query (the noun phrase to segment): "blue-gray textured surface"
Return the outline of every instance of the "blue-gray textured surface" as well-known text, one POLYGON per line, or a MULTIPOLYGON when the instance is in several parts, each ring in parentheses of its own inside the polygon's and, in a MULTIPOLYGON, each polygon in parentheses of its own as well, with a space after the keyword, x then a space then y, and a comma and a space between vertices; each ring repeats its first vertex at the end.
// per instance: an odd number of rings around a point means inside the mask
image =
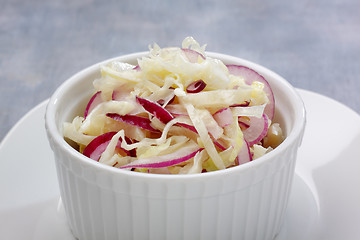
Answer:
POLYGON ((283 0, 262 1, 258 0, 226 0, 162 1, 158 0, 116 1, 86 0, 31 0, 0 0, 0 140, 23 115, 40 102, 50 97, 53 92, 63 81, 84 67, 105 59, 123 54, 148 50, 148 45, 155 42, 162 46, 179 45, 185 36, 193 36, 202 44, 207 44, 207 51, 219 52, 236 56, 256 62, 271 69, 284 77, 296 87, 310 90, 330 97, 341 102, 360 113, 360 1, 352 0, 289 1, 283 0))

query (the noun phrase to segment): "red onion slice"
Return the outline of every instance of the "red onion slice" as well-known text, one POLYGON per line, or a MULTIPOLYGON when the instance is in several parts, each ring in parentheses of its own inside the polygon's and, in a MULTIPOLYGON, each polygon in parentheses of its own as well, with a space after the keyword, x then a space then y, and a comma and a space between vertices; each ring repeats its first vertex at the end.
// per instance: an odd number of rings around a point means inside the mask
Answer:
POLYGON ((244 139, 243 145, 242 146, 240 150, 236 159, 236 164, 239 165, 252 161, 252 155, 250 151, 250 148, 248 142, 244 139))
POLYGON ((119 168, 160 168, 172 166, 181 163, 190 159, 195 156, 198 152, 203 150, 203 148, 193 147, 195 146, 191 146, 189 147, 185 147, 175 152, 166 155, 158 156, 147 158, 135 160, 135 161, 131 163, 121 167, 119 168))
POLYGON ((222 151, 226 150, 226 147, 222 145, 219 141, 215 140, 210 134, 210 136, 215 146, 217 147, 222 151))
POLYGON ((102 102, 101 93, 101 91, 96 92, 93 96, 92 96, 87 105, 84 113, 84 117, 86 120, 86 118, 91 111, 98 105, 102 102))
POLYGON ((245 103, 240 104, 236 104, 229 106, 232 107, 246 107, 250 105, 250 102, 248 101, 243 102, 245 103))
POLYGON ((187 86, 186 91, 189 93, 196 93, 200 92, 206 87, 206 83, 204 81, 200 79, 201 80, 196 81, 192 83, 187 86))
POLYGON ((189 61, 189 62, 194 63, 198 63, 198 59, 199 55, 204 61, 206 59, 202 54, 194 50, 186 48, 182 48, 182 50, 189 61))
POLYGON ((170 114, 178 116, 188 116, 188 114, 186 110, 183 105, 179 104, 169 104, 171 105, 167 105, 165 108, 170 114))
POLYGON ((269 99, 269 102, 265 108, 264 112, 269 118, 271 120, 273 119, 275 107, 275 101, 273 92, 270 85, 265 78, 255 71, 247 67, 238 65, 227 65, 230 74, 244 77, 246 83, 250 85, 255 81, 256 81, 260 82, 264 84, 264 90, 267 94, 269 99))
POLYGON ((156 129, 151 126, 151 122, 150 119, 147 118, 134 115, 128 115, 130 114, 124 115, 120 115, 116 113, 107 113, 106 116, 111 118, 117 121, 119 121, 133 125, 152 132, 158 132, 160 131, 156 129))
POLYGON ((129 92, 125 91, 118 90, 114 90, 112 94, 112 100, 117 101, 122 101, 126 100, 128 95, 129 95, 129 92))
POLYGON ((162 122, 166 124, 167 123, 173 119, 174 119, 170 112, 169 112, 159 104, 155 102, 150 101, 146 99, 138 97, 136 97, 137 102, 147 111, 153 115, 157 118, 162 122))
POLYGON ((244 137, 247 142, 251 146, 257 143, 263 139, 266 135, 268 130, 268 118, 265 113, 261 118, 253 117, 249 117, 250 121, 250 125, 247 129, 243 130, 244 137))
POLYGON ((238 122, 239 126, 243 129, 244 127, 245 129, 250 127, 250 120, 247 118, 242 117, 238 117, 238 122))
POLYGON ((217 123, 218 123, 220 127, 225 127, 231 125, 233 122, 233 117, 232 112, 230 108, 224 108, 222 109, 221 109, 214 114, 213 117, 217 123))
POLYGON ((173 101, 174 103, 175 98, 175 94, 173 93, 163 99, 158 100, 157 103, 163 107, 163 108, 167 106, 167 105, 172 103, 173 101))
MULTIPOLYGON (((96 161, 100 160, 101 155, 106 149, 112 138, 117 132, 108 132, 101 135, 100 135, 91 141, 85 148, 82 154, 96 161)), ((121 140, 120 138, 117 144, 116 148, 123 150, 126 154, 130 156, 134 154, 133 152, 131 153, 125 149, 121 148, 121 140)))

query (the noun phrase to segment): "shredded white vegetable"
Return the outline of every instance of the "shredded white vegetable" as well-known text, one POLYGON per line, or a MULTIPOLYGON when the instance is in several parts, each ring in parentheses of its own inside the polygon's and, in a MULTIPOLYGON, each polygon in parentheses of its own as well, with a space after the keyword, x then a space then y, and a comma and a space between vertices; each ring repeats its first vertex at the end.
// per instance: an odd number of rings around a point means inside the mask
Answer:
MULTIPOLYGON (((264 147, 261 141, 248 147, 242 129, 247 125, 238 123, 240 116, 244 122, 248 118, 261 118, 269 101, 269 96, 264 90, 264 83, 254 81, 247 85, 244 77, 230 74, 228 68, 222 61, 206 56, 205 45, 201 46, 194 38, 188 37, 183 40, 182 47, 162 48, 156 44, 149 47, 149 54, 138 59, 138 66, 118 61, 112 61, 100 67, 101 77, 93 81, 94 92, 101 94, 96 103, 89 100, 88 107, 89 111, 86 117, 76 116, 71 123, 64 123, 63 130, 64 137, 79 144, 79 151, 90 156, 92 151, 99 151, 100 145, 104 147, 99 158, 94 160, 115 167, 142 172, 153 173, 192 174, 218 170, 236 166, 240 155, 245 158, 242 162, 250 161, 260 157, 273 149, 264 147), (203 80, 203 87, 197 91, 195 84, 198 80, 203 80), (113 132, 110 139, 105 139, 105 133, 113 132), (194 92, 187 89, 190 84, 195 88, 194 92), (141 102, 138 98, 147 100, 141 102)), ((278 125, 279 131, 273 131, 275 135, 282 131, 278 125)), ((265 139, 275 139, 268 135, 265 139)))
POLYGON ((185 106, 189 115, 190 119, 191 119, 194 126, 198 133, 202 143, 204 146, 207 152, 218 169, 224 169, 225 167, 224 163, 221 158, 215 147, 215 146, 210 137, 207 130, 202 118, 194 107, 194 106, 190 104, 186 104, 185 106))
POLYGON ((99 162, 109 165, 113 165, 116 164, 116 159, 111 158, 115 155, 116 146, 119 140, 121 134, 120 130, 118 133, 113 136, 107 147, 100 157, 99 162))
POLYGON ((264 105, 259 105, 247 107, 235 107, 231 108, 231 109, 233 116, 251 117, 254 117, 261 118, 264 112, 264 111, 266 104, 262 104, 264 105))
POLYGON ((91 141, 95 139, 95 136, 91 136, 83 134, 80 130, 83 119, 82 117, 75 117, 72 123, 64 123, 63 128, 63 132, 64 136, 70 139, 79 144, 84 145, 88 145, 91 141))

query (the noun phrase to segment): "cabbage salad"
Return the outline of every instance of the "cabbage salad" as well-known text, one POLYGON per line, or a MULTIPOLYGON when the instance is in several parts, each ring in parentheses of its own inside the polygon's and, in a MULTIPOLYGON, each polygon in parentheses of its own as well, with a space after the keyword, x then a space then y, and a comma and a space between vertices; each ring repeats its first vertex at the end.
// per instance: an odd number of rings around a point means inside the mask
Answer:
POLYGON ((63 134, 65 139, 77 143, 79 152, 94 160, 121 169, 148 173, 179 174, 201 173, 224 169, 247 163, 262 156, 280 144, 285 139, 279 123, 272 123, 275 106, 275 101, 270 85, 261 75, 246 66, 236 65, 226 65, 221 61, 206 55, 205 48, 191 37, 186 37, 180 47, 160 48, 156 43, 151 47, 148 55, 138 59, 137 66, 115 60, 100 67, 101 77, 93 81, 94 93, 84 110, 84 115, 75 117, 72 122, 63 123, 63 134))

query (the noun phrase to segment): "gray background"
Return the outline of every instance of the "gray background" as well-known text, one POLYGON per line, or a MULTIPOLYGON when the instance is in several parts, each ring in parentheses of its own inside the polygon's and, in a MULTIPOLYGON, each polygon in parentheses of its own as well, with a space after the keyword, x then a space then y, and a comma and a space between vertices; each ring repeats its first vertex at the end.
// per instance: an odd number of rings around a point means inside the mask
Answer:
POLYGON ((192 36, 202 44, 207 44, 207 51, 220 52, 251 60, 271 69, 284 77, 296 87, 313 91, 340 101, 360 114, 360 1, 350 0, 291 1, 283 0, 262 1, 258 0, 163 1, 157 0, 110 1, 90 0, 52 0, 0 0, 0 140, 23 115, 39 103, 48 98, 62 82, 78 71, 94 63, 123 54, 148 50, 148 45, 157 42, 161 47, 179 45, 186 36, 192 36))

